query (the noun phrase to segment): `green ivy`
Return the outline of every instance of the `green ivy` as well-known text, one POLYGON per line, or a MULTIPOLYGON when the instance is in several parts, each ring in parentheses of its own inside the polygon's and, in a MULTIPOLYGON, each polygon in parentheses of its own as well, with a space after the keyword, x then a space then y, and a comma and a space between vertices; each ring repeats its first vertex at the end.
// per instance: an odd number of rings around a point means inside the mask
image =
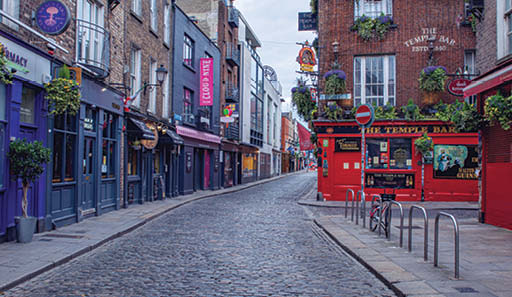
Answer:
POLYGON ((325 111, 326 116, 329 120, 333 121, 337 121, 342 119, 343 117, 343 109, 336 104, 334 104, 332 105, 326 106, 325 111))
POLYGON ((487 98, 484 107, 485 115, 492 125, 497 121, 504 130, 509 130, 511 126, 512 122, 512 96, 506 97, 499 94, 497 94, 487 98))
POLYGON ((50 157, 51 153, 50 149, 44 147, 40 141, 29 142, 25 139, 16 139, 10 143, 8 156, 11 175, 14 179, 21 179, 23 188, 22 212, 24 217, 27 217, 27 210, 28 206, 27 195, 29 184, 33 182, 44 172, 44 167, 41 165, 50 161, 50 157))
POLYGON ((296 106, 298 113, 305 121, 309 121, 311 118, 311 112, 316 108, 316 104, 311 98, 311 94, 308 88, 303 85, 299 83, 299 86, 292 89, 292 103, 296 106))
POLYGON ((0 81, 5 84, 11 84, 12 82, 13 76, 13 72, 7 68, 7 63, 8 61, 5 55, 4 45, 0 44, 0 81))
POLYGON ((355 22, 351 29, 357 31, 358 36, 362 38, 365 41, 369 41, 375 38, 375 39, 380 40, 384 39, 386 32, 389 31, 393 21, 391 17, 383 14, 376 18, 371 18, 364 15, 358 18, 355 22))
POLYGON ((396 119, 397 115, 396 108, 388 103, 389 104, 387 104, 383 106, 378 106, 375 104, 373 104, 374 109, 375 113, 375 119, 396 119))

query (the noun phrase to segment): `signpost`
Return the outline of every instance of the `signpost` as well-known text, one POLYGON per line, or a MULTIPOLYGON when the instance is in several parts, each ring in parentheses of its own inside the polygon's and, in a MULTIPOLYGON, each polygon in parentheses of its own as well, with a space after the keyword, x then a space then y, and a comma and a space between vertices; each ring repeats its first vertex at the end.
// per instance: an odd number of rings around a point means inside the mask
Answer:
POLYGON ((362 132, 361 151, 361 191, 365 192, 364 191, 364 178, 365 166, 366 157, 365 134, 365 128, 370 127, 374 120, 374 111, 372 106, 367 104, 363 104, 357 108, 355 118, 357 123, 361 128, 362 132))

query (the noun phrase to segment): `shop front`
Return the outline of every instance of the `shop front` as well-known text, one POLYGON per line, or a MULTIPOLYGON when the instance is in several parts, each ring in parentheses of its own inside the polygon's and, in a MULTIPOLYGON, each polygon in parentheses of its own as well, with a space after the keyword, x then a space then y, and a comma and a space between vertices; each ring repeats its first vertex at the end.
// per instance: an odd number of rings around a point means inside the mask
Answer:
MULTIPOLYGON (((476 133, 456 133, 454 128, 441 121, 378 121, 366 130, 366 151, 364 180, 365 194, 396 194, 396 200, 407 201, 478 201, 478 153, 477 149, 478 138, 476 133), (415 151, 414 141, 425 133, 433 139, 434 147, 431 155, 425 157, 423 162, 420 154, 415 151)), ((318 190, 325 200, 345 200, 346 190, 351 189, 356 191, 361 189, 361 178, 362 148, 361 131, 355 122, 318 122, 314 124, 318 135, 320 152, 318 156, 318 190)))
POLYGON ((221 138, 217 135, 178 125, 176 128, 178 134, 183 138, 184 142, 183 150, 180 156, 180 161, 179 193, 183 195, 189 194, 199 190, 215 190, 220 188, 220 163, 219 150, 221 142, 221 138))
MULTIPOLYGON (((6 68, 16 70, 11 84, 0 83, 0 242, 16 239, 14 217, 21 215, 21 199, 22 185, 19 181, 10 179, 7 155, 10 141, 17 139, 26 139, 30 141, 41 141, 45 147, 48 147, 47 134, 47 112, 43 84, 49 81, 51 77, 51 57, 9 35, 0 31, 0 42, 6 55, 6 68)), ((45 212, 46 184, 46 170, 38 180, 31 184, 28 193, 28 215, 37 217, 37 231, 41 233, 45 228, 44 220, 45 212)))
POLYGON ((241 178, 241 182, 244 183, 255 181, 258 179, 258 148, 256 147, 244 144, 240 146, 242 156, 241 159, 242 164, 241 173, 242 173, 241 178))
POLYGON ((85 218, 99 215, 112 210, 118 209, 120 205, 120 168, 121 136, 123 124, 123 114, 120 104, 123 95, 114 90, 109 89, 94 79, 84 75, 81 82, 81 104, 79 112, 75 115, 66 114, 50 117, 50 140, 52 151, 52 159, 50 163, 49 180, 50 187, 46 204, 46 225, 48 229, 54 226, 61 226, 80 221, 85 218))
POLYGON ((222 183, 223 187, 228 188, 226 187, 231 187, 240 183, 240 180, 238 168, 238 154, 239 156, 238 149, 239 151, 237 144, 233 143, 223 140, 221 144, 221 161, 223 174, 222 183))
POLYGON ((160 183, 160 184, 163 189, 157 190, 159 194, 166 198, 174 197, 178 195, 179 165, 179 153, 183 148, 184 142, 183 138, 178 135, 177 132, 170 127, 164 126, 161 130, 161 136, 158 144, 158 148, 161 152, 161 161, 162 167, 157 170, 161 175, 156 178, 160 183))
MULTIPOLYGON (((512 219, 510 215, 512 212, 511 196, 508 189, 508 184, 512 179, 512 129, 504 130, 500 123, 495 122, 493 125, 481 129, 482 160, 482 172, 481 177, 482 189, 482 193, 480 217, 480 222, 506 228, 512 230, 512 219)), ((484 115, 484 107, 490 96, 497 95, 494 100, 498 102, 512 95, 512 60, 511 60, 475 79, 468 87, 464 89, 464 96, 470 96, 477 95, 477 106, 480 113, 484 115)))
POLYGON ((281 153, 279 150, 273 149, 272 156, 272 176, 280 175, 281 171, 281 153))

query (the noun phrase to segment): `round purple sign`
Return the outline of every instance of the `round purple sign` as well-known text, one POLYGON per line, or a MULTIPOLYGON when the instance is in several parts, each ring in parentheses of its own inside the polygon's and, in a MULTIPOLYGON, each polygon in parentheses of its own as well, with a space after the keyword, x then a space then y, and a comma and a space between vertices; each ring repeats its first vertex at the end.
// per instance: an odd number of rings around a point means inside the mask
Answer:
POLYGON ((70 13, 68 7, 61 2, 57 0, 50 0, 44 2, 37 8, 35 17, 36 19, 36 23, 41 30, 46 33, 52 35, 57 35, 63 33, 68 27, 70 23, 71 18, 70 13))

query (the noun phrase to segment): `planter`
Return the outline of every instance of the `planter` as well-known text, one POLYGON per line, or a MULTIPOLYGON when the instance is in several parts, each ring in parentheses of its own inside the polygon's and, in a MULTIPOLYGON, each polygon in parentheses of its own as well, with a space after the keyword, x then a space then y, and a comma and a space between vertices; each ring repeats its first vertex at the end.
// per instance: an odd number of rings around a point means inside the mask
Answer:
POLYGON ((21 243, 28 243, 32 241, 33 235, 35 231, 36 225, 36 221, 37 223, 36 217, 16 217, 15 219, 16 225, 16 229, 17 241, 21 243))
POLYGON ((351 99, 340 99, 342 100, 338 100, 338 105, 345 109, 352 109, 353 107, 353 100, 351 99))
POLYGON ((439 92, 423 92, 422 105, 425 106, 431 106, 435 105, 439 103, 441 98, 441 93, 439 92))

